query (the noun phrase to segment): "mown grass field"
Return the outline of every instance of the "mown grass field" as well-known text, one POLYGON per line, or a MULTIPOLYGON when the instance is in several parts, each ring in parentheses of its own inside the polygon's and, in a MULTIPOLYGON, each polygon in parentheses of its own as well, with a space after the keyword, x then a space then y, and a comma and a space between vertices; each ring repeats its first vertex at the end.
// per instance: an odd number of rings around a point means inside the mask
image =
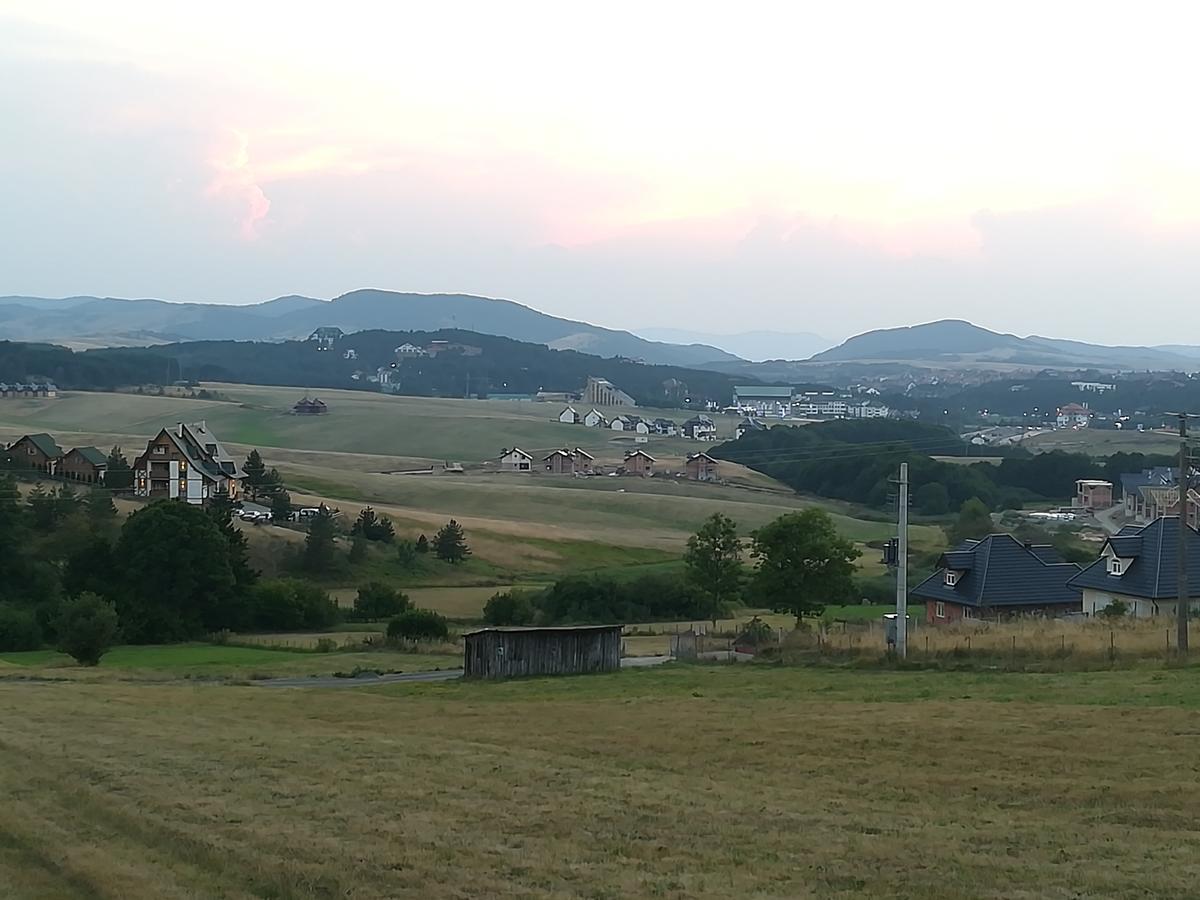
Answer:
POLYGON ((176 683, 79 682, 45 684, 0 680, 0 719, 10 724, 0 736, 0 885, 10 900, 201 897, 442 898, 954 898, 1193 897, 1200 872, 1195 736, 1200 730, 1200 673, 1193 669, 1052 675, 862 672, 729 666, 629 671, 610 676, 323 691, 176 683))
POLYGON ((1088 428, 1049 430, 1023 440, 1021 445, 1035 452, 1055 450, 1063 450, 1100 456, 1105 456, 1120 452, 1131 452, 1172 454, 1178 452, 1178 437, 1165 432, 1088 428))

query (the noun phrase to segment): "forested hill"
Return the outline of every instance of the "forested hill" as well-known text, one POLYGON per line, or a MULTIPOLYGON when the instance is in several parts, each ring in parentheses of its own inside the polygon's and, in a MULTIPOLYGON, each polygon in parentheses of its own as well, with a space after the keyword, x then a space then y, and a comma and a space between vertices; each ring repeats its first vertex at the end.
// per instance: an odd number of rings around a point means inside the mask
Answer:
POLYGON ((198 341, 139 348, 108 348, 75 352, 55 345, 0 342, 0 381, 51 380, 64 389, 100 390, 133 385, 170 383, 181 380, 285 385, 312 388, 378 389, 365 379, 380 367, 398 364, 392 388, 405 395, 455 397, 580 390, 589 376, 605 377, 644 405, 702 407, 705 400, 729 403, 734 383, 747 380, 714 372, 671 366, 641 364, 617 358, 601 357, 455 329, 431 332, 364 331, 342 337, 331 349, 322 351, 309 341, 267 342, 198 341), (453 352, 397 361, 393 349, 407 343, 422 347, 436 340, 468 345, 483 351, 473 356, 453 352), (355 358, 346 359, 346 350, 353 350, 355 358))

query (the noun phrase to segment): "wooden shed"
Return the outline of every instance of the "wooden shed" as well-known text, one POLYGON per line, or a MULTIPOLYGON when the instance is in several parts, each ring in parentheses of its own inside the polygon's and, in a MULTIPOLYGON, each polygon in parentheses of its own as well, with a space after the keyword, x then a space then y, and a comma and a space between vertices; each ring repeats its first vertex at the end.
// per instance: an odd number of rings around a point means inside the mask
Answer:
POLYGON ((617 625, 561 627, 504 627, 483 629, 465 634, 464 676, 470 678, 500 678, 539 675, 559 675, 615 671, 620 668, 622 625, 617 625))

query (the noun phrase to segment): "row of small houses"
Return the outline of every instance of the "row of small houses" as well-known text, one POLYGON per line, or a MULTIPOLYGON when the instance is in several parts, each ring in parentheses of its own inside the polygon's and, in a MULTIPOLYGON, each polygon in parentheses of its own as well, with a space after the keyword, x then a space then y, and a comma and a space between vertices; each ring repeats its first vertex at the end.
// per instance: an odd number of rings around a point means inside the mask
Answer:
POLYGON ((697 415, 680 424, 665 418, 646 419, 632 414, 623 414, 608 418, 595 408, 582 415, 572 406, 568 406, 557 416, 557 421, 566 424, 579 424, 589 427, 606 429, 618 432, 627 432, 643 435, 682 436, 693 440, 712 441, 717 440, 717 428, 710 416, 697 415))
POLYGON ((9 463, 18 468, 92 484, 103 483, 108 463, 107 455, 93 446, 77 447, 65 452, 50 434, 38 433, 23 436, 5 448, 9 463))
MULTIPOLYGON (((533 455, 519 448, 503 449, 499 457, 498 467, 501 472, 526 473, 541 471, 558 475, 588 475, 601 474, 595 465, 595 458, 585 450, 577 447, 573 449, 555 449, 544 457, 540 468, 535 466, 535 459, 533 455)), ((719 461, 705 453, 699 452, 685 457, 684 474, 689 480, 704 481, 715 481, 719 479, 719 461)), ((623 461, 616 474, 631 475, 647 477, 659 474, 658 461, 643 449, 625 452, 623 461)))
POLYGON ((53 398, 57 396, 58 390, 57 386, 51 382, 33 383, 10 383, 0 382, 0 398, 8 399, 13 398, 53 398))

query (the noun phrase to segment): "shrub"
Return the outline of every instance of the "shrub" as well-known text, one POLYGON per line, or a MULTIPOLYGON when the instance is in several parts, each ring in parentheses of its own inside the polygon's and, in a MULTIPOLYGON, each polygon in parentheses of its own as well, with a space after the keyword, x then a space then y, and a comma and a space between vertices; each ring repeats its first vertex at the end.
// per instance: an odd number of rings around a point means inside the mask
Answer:
POLYGON ((483 619, 486 624, 497 626, 521 626, 533 624, 537 614, 537 608, 529 593, 517 590, 496 593, 486 603, 483 610, 483 619))
POLYGON ((0 651, 21 651, 41 648, 43 640, 42 630, 33 611, 8 604, 0 604, 0 651))
POLYGON ((84 592, 79 597, 64 604, 57 623, 59 649, 74 658, 80 665, 95 666, 115 641, 118 629, 118 616, 113 606, 92 592, 84 592))
POLYGON ((361 621, 371 621, 395 616, 410 609, 411 603, 408 597, 391 586, 377 582, 371 582, 359 588, 354 603, 354 619, 361 621))
POLYGON ((409 609, 392 619, 387 626, 387 636, 389 640, 418 640, 431 641, 446 640, 450 637, 447 620, 436 612, 420 609, 409 609))
POLYGON ((329 597, 327 593, 315 585, 296 579, 276 579, 259 583, 251 590, 248 600, 252 625, 257 630, 278 630, 282 631, 328 627, 337 621, 339 613, 336 605, 329 597))
POLYGON ((1128 612, 1128 605, 1123 601, 1118 599, 1111 602, 1097 613, 1097 615, 1107 618, 1115 619, 1124 617, 1128 612))

